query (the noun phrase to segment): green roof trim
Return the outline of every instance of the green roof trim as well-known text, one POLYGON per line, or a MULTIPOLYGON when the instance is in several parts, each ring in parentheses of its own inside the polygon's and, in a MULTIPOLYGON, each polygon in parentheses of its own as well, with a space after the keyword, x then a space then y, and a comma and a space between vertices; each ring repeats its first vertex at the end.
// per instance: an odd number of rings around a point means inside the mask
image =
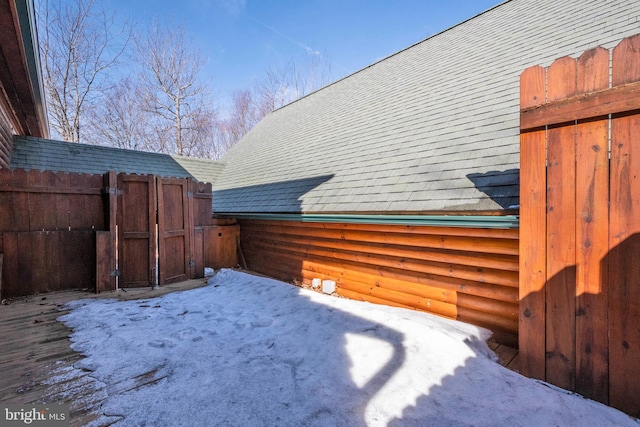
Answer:
POLYGON ((462 215, 398 215, 354 214, 266 214, 244 213, 226 213, 224 214, 214 214, 215 217, 224 218, 271 220, 284 220, 308 222, 344 223, 363 224, 382 224, 428 226, 471 228, 514 229, 519 228, 519 215, 513 215, 478 215, 474 216, 462 215))

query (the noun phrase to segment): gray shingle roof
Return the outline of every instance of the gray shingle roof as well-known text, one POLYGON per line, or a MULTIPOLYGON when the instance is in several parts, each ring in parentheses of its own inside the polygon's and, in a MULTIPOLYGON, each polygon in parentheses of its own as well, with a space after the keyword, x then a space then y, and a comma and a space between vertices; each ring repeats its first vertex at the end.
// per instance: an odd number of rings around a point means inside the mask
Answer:
POLYGON ((452 28, 427 39, 270 114, 223 158, 227 166, 214 187, 214 211, 219 212, 263 212, 468 211, 501 210, 518 203, 519 137, 519 74, 531 65, 549 65, 554 59, 566 55, 576 56, 598 45, 610 48, 623 38, 640 32, 640 0, 511 0, 452 28))
POLYGON ((222 162, 138 151, 120 149, 116 148, 73 143, 32 137, 16 136, 13 142, 13 149, 10 165, 11 169, 31 169, 83 173, 102 174, 108 171, 143 174, 153 174, 164 177, 192 177, 201 182, 213 182, 220 174, 224 166, 222 162))

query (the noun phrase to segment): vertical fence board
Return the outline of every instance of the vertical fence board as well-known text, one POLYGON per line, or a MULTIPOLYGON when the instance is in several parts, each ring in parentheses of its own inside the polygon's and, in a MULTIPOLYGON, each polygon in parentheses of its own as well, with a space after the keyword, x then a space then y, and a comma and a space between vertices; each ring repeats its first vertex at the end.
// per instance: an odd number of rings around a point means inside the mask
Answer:
MULTIPOLYGON (((576 139, 577 160, 576 179, 579 184, 576 193, 576 241, 577 245, 576 262, 576 391, 590 398, 603 402, 608 402, 608 381, 607 302, 606 268, 602 268, 601 261, 608 251, 608 182, 609 178, 608 159, 608 117, 578 121, 576 139)), ((584 53, 578 60, 578 74, 585 77, 579 80, 578 93, 587 93, 608 87, 609 53, 604 49, 594 49, 584 53)))
MULTIPOLYGON (((521 358, 520 370, 524 375, 541 379, 545 379, 545 300, 544 289, 546 274, 546 245, 543 239, 546 234, 546 138, 544 130, 536 130, 521 134, 520 171, 520 202, 521 206, 520 233, 520 306, 519 349, 526 356, 521 358)), ((545 102, 545 68, 533 67, 524 71, 521 76, 521 107, 525 108, 545 102)))
POLYGON ((61 290, 68 289, 66 283, 68 266, 67 261, 63 256, 63 252, 62 248, 63 240, 61 233, 68 233, 68 230, 60 230, 62 231, 52 232, 50 236, 46 239, 45 247, 46 247, 48 263, 47 264, 47 275, 49 283, 49 290, 61 290))
MULTIPOLYGON (((609 303, 610 368, 609 372, 610 384, 609 403, 635 416, 640 416, 640 382, 634 373, 640 372, 640 288, 640 204, 640 117, 637 113, 632 115, 614 115, 612 121, 611 174, 610 252, 608 258, 610 294, 609 303)), ((640 81, 640 35, 621 42, 613 51, 612 83, 616 85, 640 81)))
MULTIPOLYGON (((105 208, 104 198, 100 195, 92 195, 88 200, 89 206, 91 207, 90 212, 90 223, 88 229, 99 230, 105 230, 109 227, 107 211, 105 208)), ((89 187, 98 190, 102 191, 103 187, 104 175, 86 175, 89 181, 89 187)))
POLYGON ((111 231, 96 231, 96 292, 111 291, 115 290, 115 277, 110 273, 116 269, 115 268, 114 250, 113 243, 113 237, 111 231))
MULTIPOLYGON (((573 388, 575 379, 575 342, 574 338, 575 324, 575 173, 575 127, 571 125, 552 127, 548 128, 547 179, 547 282, 545 291, 546 305, 546 380, 563 388, 573 388)), ((548 69, 548 100, 551 101, 576 95, 577 64, 574 59, 566 57, 556 60, 548 69)))
POLYGON ((194 230, 193 248, 194 270, 194 278, 199 278, 204 277, 204 231, 202 227, 195 227, 194 230))
MULTIPOLYGON (((85 225, 83 220, 85 209, 85 196, 81 194, 70 194, 68 197, 68 221, 69 223, 68 228, 71 230, 76 230, 83 229, 85 225)), ((79 182, 81 178, 80 174, 73 173, 69 175, 69 184, 79 182)))
MULTIPOLYGON (((14 219, 13 231, 30 231, 30 218, 28 193, 22 192, 13 192, 13 199, 12 203, 14 212, 15 212, 14 219)), ((13 172, 11 185, 23 185, 28 182, 27 173, 25 170, 19 169, 14 171, 13 172)))
MULTIPOLYGON (((51 207, 55 209, 56 219, 56 223, 55 230, 68 230, 70 226, 70 204, 69 200, 70 196, 67 194, 56 194, 54 205, 51 207)), ((54 185, 59 188, 69 187, 70 183, 69 173, 57 173, 55 177, 55 181, 54 185)))
POLYGON ((33 232, 25 235, 24 238, 31 240, 31 267, 32 281, 37 287, 35 292, 44 292, 48 290, 48 283, 49 281, 47 276, 48 270, 48 264, 50 261, 46 248, 46 232, 33 232))
MULTIPOLYGON (((43 230, 56 230, 56 211, 55 211, 57 195, 55 194, 47 194, 43 196, 43 202, 44 206, 43 213, 44 216, 43 221, 43 230)), ((51 171, 43 171, 41 181, 44 187, 55 188, 56 174, 51 171)))
POLYGON ((18 277, 18 254, 17 233, 13 232, 2 233, 2 239, 4 259, 3 272, 3 287, 1 290, 0 298, 5 298, 8 296, 18 295, 17 291, 18 277))
POLYGON ((184 189, 186 211, 184 212, 185 218, 185 222, 184 226, 186 227, 185 234, 185 261, 187 268, 187 279, 192 279, 196 277, 195 261, 194 256, 194 242, 195 210, 197 202, 195 198, 195 195, 197 191, 197 183, 191 178, 186 179, 187 183, 184 189))
MULTIPOLYGON (((29 229, 29 231, 35 231, 44 230, 44 213, 46 204, 44 199, 46 195, 36 192, 31 192, 27 194, 28 200, 29 229)), ((27 180, 26 184, 31 187, 41 187, 45 185, 42 180, 43 176, 41 172, 36 170, 31 170, 27 172, 27 180)))
POLYGON ((12 230, 14 226, 14 216, 13 195, 10 191, 6 191, 12 181, 12 171, 8 169, 0 169, 0 207, 2 207, 0 210, 0 231, 5 231, 12 230))
POLYGON ((31 251, 31 239, 29 239, 29 234, 23 233, 17 233, 17 259, 18 281, 14 285, 15 290, 19 290, 21 286, 25 286, 28 284, 33 284, 34 288, 32 293, 38 293, 38 284, 34 284, 33 283, 33 267, 31 251))

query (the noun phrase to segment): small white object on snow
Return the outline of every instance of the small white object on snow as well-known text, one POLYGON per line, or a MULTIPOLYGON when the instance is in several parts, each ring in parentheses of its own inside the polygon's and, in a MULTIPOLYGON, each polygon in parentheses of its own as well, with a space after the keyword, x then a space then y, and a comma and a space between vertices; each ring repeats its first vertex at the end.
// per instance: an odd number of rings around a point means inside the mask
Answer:
POLYGON ((336 282, 332 280, 323 280, 322 283, 322 289, 323 293, 327 294, 331 294, 335 292, 336 286, 336 282))
POLYGON ((204 272, 204 276, 206 277, 210 277, 214 276, 215 272, 213 268, 205 267, 204 272))
POLYGON ((315 289, 321 286, 322 280, 319 278, 313 278, 312 281, 312 287, 315 289))

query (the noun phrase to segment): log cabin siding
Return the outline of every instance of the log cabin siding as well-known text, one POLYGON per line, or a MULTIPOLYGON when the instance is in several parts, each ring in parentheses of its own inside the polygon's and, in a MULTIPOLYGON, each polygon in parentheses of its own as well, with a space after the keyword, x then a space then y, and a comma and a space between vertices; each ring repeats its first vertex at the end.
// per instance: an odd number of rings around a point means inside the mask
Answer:
POLYGON ((241 219, 241 249, 251 270, 287 281, 298 281, 308 285, 315 278, 336 280, 338 294, 349 298, 425 311, 488 328, 495 332, 495 339, 514 346, 517 340, 518 318, 518 229, 491 229, 418 226, 355 224, 241 219))

